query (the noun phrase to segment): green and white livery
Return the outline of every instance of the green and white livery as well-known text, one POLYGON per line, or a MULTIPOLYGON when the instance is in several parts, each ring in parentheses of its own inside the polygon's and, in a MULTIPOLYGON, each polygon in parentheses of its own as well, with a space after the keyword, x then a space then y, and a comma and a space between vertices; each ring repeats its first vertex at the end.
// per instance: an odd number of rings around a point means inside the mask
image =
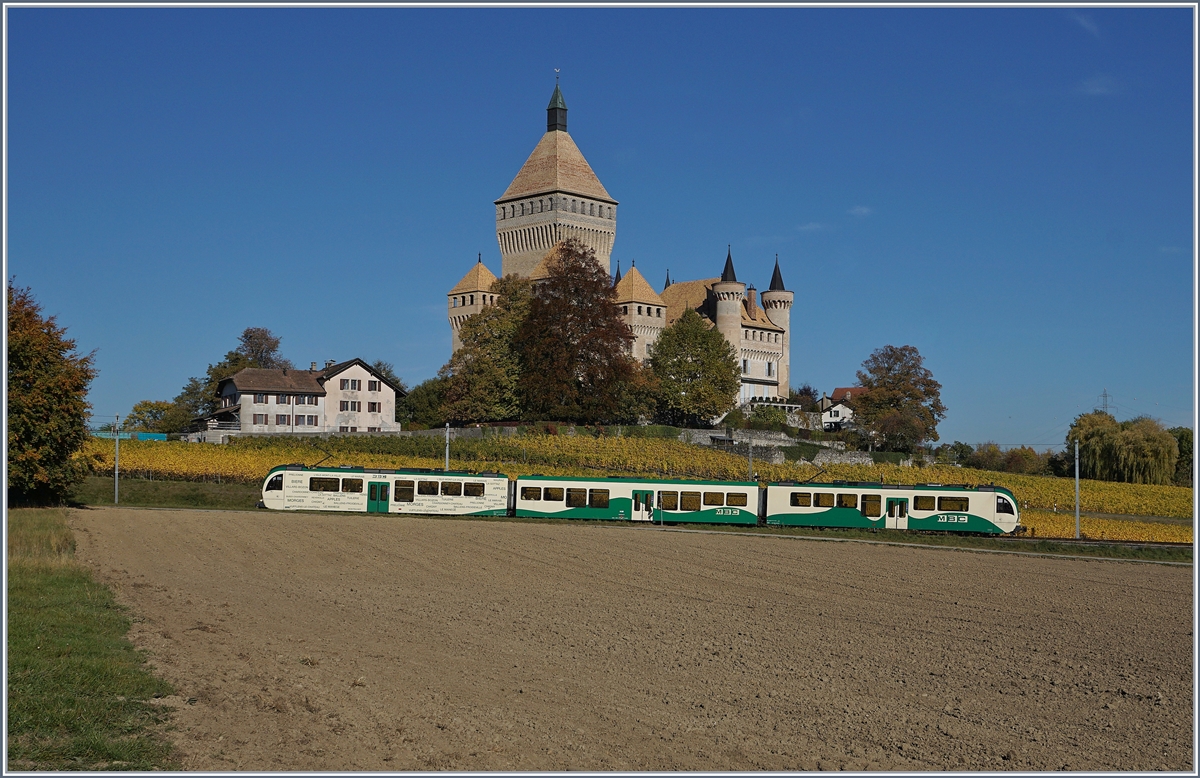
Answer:
POLYGON ((890 529, 1005 534, 1013 533, 1020 526, 1018 504, 1011 491, 1004 487, 930 484, 904 485, 837 481, 830 483, 775 482, 766 486, 765 519, 767 525, 890 529))
POLYGON ((273 468, 265 479, 262 490, 262 507, 285 510, 317 510, 401 514, 487 516, 505 516, 508 509, 508 477, 502 474, 430 471, 426 470, 389 470, 348 467, 328 468, 287 465, 273 468))
POLYGON ((515 515, 525 517, 547 517, 665 523, 682 522, 756 525, 758 521, 759 485, 754 482, 733 482, 619 478, 592 478, 530 475, 517 477, 514 498, 515 515))

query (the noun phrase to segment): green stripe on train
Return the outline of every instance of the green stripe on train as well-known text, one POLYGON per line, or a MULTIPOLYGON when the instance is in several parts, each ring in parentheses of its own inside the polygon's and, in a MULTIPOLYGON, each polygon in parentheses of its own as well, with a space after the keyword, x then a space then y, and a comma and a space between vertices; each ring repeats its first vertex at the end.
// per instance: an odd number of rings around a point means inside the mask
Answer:
MULTIPOLYGON (((522 507, 517 510, 518 515, 524 517, 605 520, 629 521, 632 516, 632 500, 625 498, 612 498, 608 508, 577 507, 564 508, 553 511, 540 511, 522 507)), ((685 512, 653 510, 650 514, 655 522, 662 521, 670 523, 714 523, 737 524, 757 524, 757 516, 753 511, 724 507, 685 512)))
MULTIPOLYGON (((881 529, 886 527, 886 517, 872 518, 863 516, 859 510, 835 507, 818 513, 787 513, 771 514, 766 517, 766 524, 774 526, 794 526, 881 529)), ((968 532, 994 534, 1004 534, 1002 529, 990 521, 977 515, 960 513, 946 513, 918 519, 909 514, 907 521, 907 530, 968 532)))

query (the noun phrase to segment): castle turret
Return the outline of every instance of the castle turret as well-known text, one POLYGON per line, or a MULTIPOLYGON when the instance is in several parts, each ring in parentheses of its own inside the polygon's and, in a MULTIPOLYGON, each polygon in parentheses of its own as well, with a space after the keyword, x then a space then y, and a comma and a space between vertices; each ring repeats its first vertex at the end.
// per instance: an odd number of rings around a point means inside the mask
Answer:
POLYGON ((731 257, 731 248, 727 253, 727 258, 720 280, 711 287, 716 300, 716 328, 725 337, 728 342, 736 348, 741 339, 741 320, 743 305, 746 293, 746 285, 737 281, 731 257))
POLYGON ((630 327, 636 338, 631 347, 632 356, 640 360, 649 358, 653 345, 665 327, 667 305, 663 299, 656 293, 633 264, 628 272, 617 281, 615 292, 616 301, 621 310, 622 319, 630 327))
POLYGON ((461 347, 460 330, 463 323, 470 316, 481 311, 486 306, 495 303, 495 295, 490 292, 496 277, 482 262, 480 253, 477 263, 448 294, 448 316, 452 329, 452 348, 455 352, 461 347))
POLYGON ((548 251, 559 241, 574 237, 593 249, 597 259, 606 272, 610 272, 610 258, 615 236, 616 202, 607 192, 567 131, 567 107, 557 84, 547 110, 547 130, 506 191, 495 203, 497 237, 502 256, 502 275, 516 274, 527 278, 548 251))
POLYGON ((786 398, 790 393, 790 312, 794 298, 794 293, 785 289, 781 275, 777 256, 769 290, 761 294, 762 306, 771 322, 783 330, 782 339, 783 350, 779 365, 779 394, 786 398))

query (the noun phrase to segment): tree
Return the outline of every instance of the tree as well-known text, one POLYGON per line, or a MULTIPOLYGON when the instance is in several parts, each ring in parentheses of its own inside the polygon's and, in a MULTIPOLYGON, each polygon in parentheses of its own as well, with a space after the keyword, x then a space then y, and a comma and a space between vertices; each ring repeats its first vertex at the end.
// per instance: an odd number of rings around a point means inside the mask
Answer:
POLYGON ((934 452, 937 463, 942 464, 965 464, 970 456, 973 454, 975 449, 970 444, 961 442, 956 440, 951 444, 943 444, 937 447, 934 452))
POLYGON ((868 390, 851 401, 855 424, 864 430, 877 447, 886 451, 912 452, 926 441, 938 441, 937 423, 944 418, 946 410, 940 399, 941 386, 923 364, 923 359, 916 348, 908 345, 900 347, 888 345, 873 352, 856 374, 859 384, 868 390))
POLYGON ((408 387, 396 373, 392 363, 381 359, 375 361, 371 366, 377 373, 389 381, 404 393, 407 393, 408 387))
POLYGON ((1148 417, 1139 417, 1121 422, 1102 410, 1078 416, 1067 433, 1064 459, 1068 457, 1073 461, 1075 442, 1079 444, 1080 477, 1101 480, 1153 484, 1169 484, 1175 479, 1179 449, 1176 438, 1157 421, 1148 417))
POLYGON ((687 309, 680 318, 662 331, 655 343, 649 364, 659 383, 659 418, 663 423, 687 427, 708 426, 713 419, 730 410, 736 403, 740 374, 736 352, 718 330, 708 327, 695 310, 687 309))
POLYGON ((412 427, 429 428, 441 426, 446 420, 442 412, 446 379, 439 377, 433 377, 413 387, 400 404, 403 419, 409 422, 412 427))
POLYGON ((65 337, 66 329, 58 326, 54 316, 44 317, 29 288, 16 288, 11 279, 8 288, 7 403, 8 504, 50 504, 63 502, 88 473, 87 464, 78 455, 89 436, 88 423, 90 407, 86 399, 89 386, 95 375, 94 354, 77 355, 74 340, 65 337))
POLYGON ((520 363, 514 342, 529 313, 533 294, 531 281, 511 274, 493 282, 490 292, 496 296, 496 302, 464 321, 460 332, 461 346, 438 374, 446 380, 443 414, 447 420, 463 423, 513 420, 520 416, 518 388, 521 373, 520 363))
POLYGON ((175 406, 172 402, 144 400, 135 404, 130 412, 124 419, 121 425, 122 429, 131 431, 164 432, 163 423, 175 406))
POLYGON ((1174 483, 1180 486, 1191 486, 1193 482, 1193 430, 1186 427, 1175 427, 1167 430, 1176 440, 1178 453, 1174 483))
POLYGON ((239 345, 236 351, 247 360, 250 366, 267 369, 290 369, 294 367, 291 361, 279 355, 281 339, 273 335, 269 329, 258 327, 251 327, 245 329, 239 337, 239 345))
POLYGON ((635 336, 621 318, 610 277, 599 265, 593 250, 574 238, 559 242, 545 258, 549 276, 535 287, 530 310, 515 339, 521 370, 518 386, 525 418, 588 423, 608 423, 619 418, 622 412, 622 393, 634 375, 634 360, 629 351, 635 336))
POLYGON ((789 402, 793 404, 800 405, 803 412, 814 412, 818 411, 818 400, 817 391, 810 385, 806 383, 796 389, 791 390, 789 397, 789 402))

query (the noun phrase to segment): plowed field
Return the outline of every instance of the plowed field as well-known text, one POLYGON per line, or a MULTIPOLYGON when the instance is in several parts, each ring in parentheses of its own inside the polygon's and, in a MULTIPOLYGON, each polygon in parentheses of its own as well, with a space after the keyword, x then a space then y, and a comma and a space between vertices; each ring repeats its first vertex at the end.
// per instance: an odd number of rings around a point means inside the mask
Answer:
POLYGON ((727 770, 847 768, 857 770, 1192 770, 1192 569, 1149 564, 1074 560, 608 526, 179 510, 95 509, 71 512, 80 559, 111 585, 136 618, 131 637, 176 689, 173 737, 187 769, 202 770, 727 770))

